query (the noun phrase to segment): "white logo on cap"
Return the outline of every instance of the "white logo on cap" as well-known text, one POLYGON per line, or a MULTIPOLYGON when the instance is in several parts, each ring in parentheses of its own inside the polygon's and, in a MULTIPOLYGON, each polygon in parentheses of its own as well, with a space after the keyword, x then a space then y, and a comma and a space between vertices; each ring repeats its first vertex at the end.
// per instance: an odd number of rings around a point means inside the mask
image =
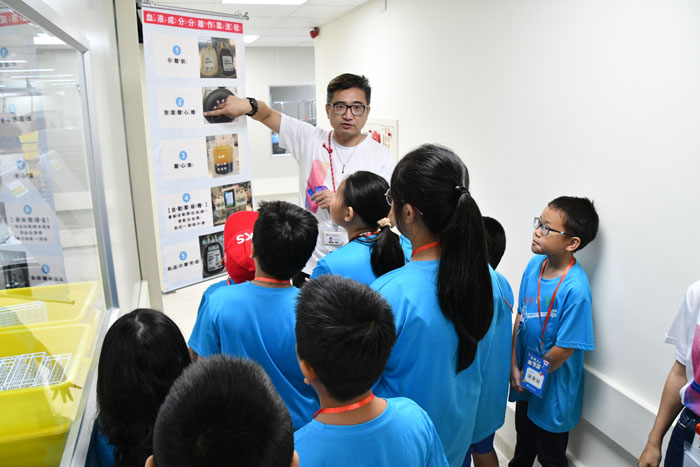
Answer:
POLYGON ((244 243, 249 240, 251 240, 253 236, 252 232, 245 232, 236 236, 236 243, 239 245, 244 243))

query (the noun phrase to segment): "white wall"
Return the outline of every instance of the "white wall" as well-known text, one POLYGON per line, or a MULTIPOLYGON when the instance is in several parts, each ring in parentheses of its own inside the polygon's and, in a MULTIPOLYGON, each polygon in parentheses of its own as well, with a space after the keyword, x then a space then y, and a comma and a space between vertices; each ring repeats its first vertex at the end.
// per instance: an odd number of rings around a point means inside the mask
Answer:
MULTIPOLYGON (((700 171, 700 60, 700 3, 684 0, 507 1, 503 0, 446 1, 390 0, 383 14, 373 0, 323 28, 316 42, 316 81, 322 84, 343 71, 367 74, 373 86, 372 116, 398 118, 400 154, 424 142, 438 142, 454 149, 469 166, 473 193, 485 215, 497 217, 505 227, 510 242, 500 268, 517 291, 523 270, 531 254, 529 250, 532 218, 539 214, 549 200, 563 194, 588 196, 595 200, 602 221, 598 239, 578 255, 592 282, 597 351, 587 354, 587 394, 583 409, 587 422, 573 435, 569 450, 587 465, 628 465, 642 451, 674 352, 661 341, 688 285, 699 277, 700 189, 697 178, 700 171), (604 459, 589 457, 595 449, 604 459)), ((323 90, 318 88, 319 116, 323 110, 323 90)))
MULTIPOLYGON (((246 52, 246 94, 270 104, 269 87, 277 85, 311 84, 315 82, 314 67, 314 48, 299 47, 269 48, 265 47, 247 47, 246 52)), ((282 199, 298 204, 298 165, 291 156, 271 158, 270 130, 262 124, 249 119, 248 127, 252 164, 254 194, 256 202, 272 199, 282 199)))
POLYGON ((53 0, 46 3, 64 19, 70 28, 79 32, 89 40, 92 63, 91 76, 94 86, 95 107, 100 112, 92 117, 97 121, 97 134, 93 134, 93 142, 102 164, 102 188, 105 192, 119 304, 121 309, 128 311, 135 307, 138 301, 140 275, 126 147, 119 76, 119 67, 112 0, 53 0))

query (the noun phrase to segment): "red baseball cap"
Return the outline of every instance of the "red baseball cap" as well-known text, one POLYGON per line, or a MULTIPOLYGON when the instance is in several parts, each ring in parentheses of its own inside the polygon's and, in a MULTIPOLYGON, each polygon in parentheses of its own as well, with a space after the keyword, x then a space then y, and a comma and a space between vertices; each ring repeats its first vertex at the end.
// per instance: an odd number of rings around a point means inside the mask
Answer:
POLYGON ((251 257, 251 249, 254 224, 258 217, 258 213, 254 211, 239 211, 230 215, 225 223, 224 234, 225 258, 225 266, 230 277, 235 283, 240 283, 254 279, 255 274, 255 265, 254 261, 251 257))

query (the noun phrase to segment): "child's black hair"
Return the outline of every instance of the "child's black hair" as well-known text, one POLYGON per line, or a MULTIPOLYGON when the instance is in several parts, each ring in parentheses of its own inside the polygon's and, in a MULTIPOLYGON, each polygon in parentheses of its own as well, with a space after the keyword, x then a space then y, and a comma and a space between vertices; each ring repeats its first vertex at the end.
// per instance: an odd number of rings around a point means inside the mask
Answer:
POLYGON ((153 427, 160 407, 174 381, 189 364, 190 359, 186 343, 177 325, 163 313, 152 309, 137 309, 116 320, 105 335, 99 359, 96 392, 98 411, 98 427, 115 448, 115 465, 143 465, 152 451, 153 427))
POLYGON ((583 197, 562 196, 553 200, 548 204, 551 208, 559 211, 563 214, 564 222, 564 230, 570 235, 580 238, 580 244, 576 251, 583 249, 588 244, 595 239, 598 231, 599 223, 599 218, 594 205, 590 199, 583 197))
POLYGON ((297 352, 301 360, 305 360, 313 369, 330 396, 340 401, 347 401, 366 393, 382 374, 396 337, 393 314, 386 300, 368 286, 353 280, 333 275, 324 275, 310 281, 301 289, 296 309, 297 318, 296 325, 297 352))
POLYGON ((156 465, 169 467, 212 466, 266 467, 289 467, 294 454, 292 421, 288 411, 264 370, 256 363, 250 360, 237 359, 220 354, 203 359, 192 365, 177 379, 162 406, 155 425, 153 454, 156 465))
POLYGON ((331 104, 333 96, 336 92, 353 88, 360 88, 365 94, 367 106, 370 104, 371 96, 371 88, 368 80, 363 74, 361 76, 349 73, 345 73, 335 77, 328 83, 327 90, 327 104, 331 104))
POLYGON ((308 211, 285 201, 273 201, 271 202, 261 202, 258 211, 258 218, 255 222, 252 241, 261 269, 266 273, 278 279, 285 280, 289 279, 303 268, 315 249, 318 235, 318 220, 308 211))
POLYGON ((375 275, 380 276, 405 264, 405 256, 398 236, 392 232, 388 225, 379 228, 376 223, 389 215, 390 208, 385 199, 385 194, 389 187, 388 182, 379 175, 366 171, 358 171, 349 176, 344 182, 344 205, 352 207, 356 215, 371 229, 380 229, 375 239, 363 238, 358 238, 357 241, 374 243, 371 248, 371 266, 375 275))
POLYGON ((401 159, 394 170, 391 181, 391 190, 398 227, 402 231, 401 212, 404 204, 410 204, 421 213, 423 222, 431 233, 437 236, 442 250, 438 273, 437 294, 442 313, 453 325, 459 339, 456 370, 460 372, 470 366, 475 357, 478 343, 487 333, 493 317, 493 300, 491 279, 488 267, 484 225, 479 207, 469 191, 468 169, 456 154, 442 146, 426 144, 410 152, 401 159))
POLYGON ((488 252, 488 259, 489 263, 493 269, 496 269, 501 260, 506 248, 506 239, 505 230, 498 220, 484 215, 483 219, 486 235, 486 240, 488 252))

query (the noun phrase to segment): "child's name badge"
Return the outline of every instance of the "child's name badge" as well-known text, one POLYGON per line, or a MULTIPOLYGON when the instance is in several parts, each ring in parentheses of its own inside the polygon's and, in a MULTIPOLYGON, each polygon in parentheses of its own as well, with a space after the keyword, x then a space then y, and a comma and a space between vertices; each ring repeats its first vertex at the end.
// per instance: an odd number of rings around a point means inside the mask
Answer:
POLYGON ((343 233, 339 231, 323 231, 323 241, 324 245, 333 246, 340 246, 343 241, 343 233))
POLYGON ((530 349, 528 350, 523 369, 523 375, 521 383, 521 386, 541 399, 544 386, 549 370, 550 362, 546 357, 542 356, 530 349))

